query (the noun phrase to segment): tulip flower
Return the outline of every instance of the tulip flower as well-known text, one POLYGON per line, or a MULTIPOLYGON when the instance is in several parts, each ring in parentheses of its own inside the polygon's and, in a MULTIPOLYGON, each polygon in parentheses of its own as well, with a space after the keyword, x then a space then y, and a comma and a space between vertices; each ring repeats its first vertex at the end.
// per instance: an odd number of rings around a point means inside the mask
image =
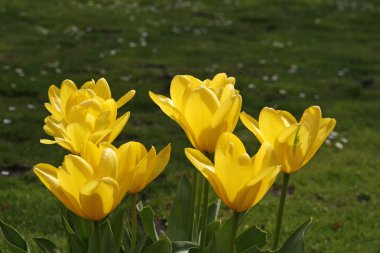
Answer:
POLYGON ((45 104, 47 110, 52 114, 45 118, 45 122, 44 129, 46 133, 54 138, 54 140, 44 139, 40 141, 45 144, 52 144, 56 143, 68 150, 76 154, 80 154, 87 141, 90 141, 97 145, 102 142, 111 142, 117 137, 128 121, 130 113, 128 112, 117 119, 117 109, 133 98, 135 91, 131 90, 116 102, 112 99, 110 90, 106 80, 102 78, 95 83, 93 80, 83 84, 79 90, 74 83, 70 80, 63 81, 60 89, 54 85, 50 86, 48 93, 50 102, 45 104))
POLYGON ((51 165, 42 163, 38 164, 34 167, 34 172, 48 189, 70 210, 80 216, 86 219, 97 221, 107 216, 121 201, 129 189, 138 185, 140 189, 155 178, 163 169, 167 164, 170 154, 170 146, 168 146, 156 156, 154 147, 148 154, 142 145, 134 142, 125 144, 117 150, 111 143, 104 142, 97 146, 91 142, 87 142, 81 155, 66 155, 62 166, 57 168, 51 165), (134 180, 142 180, 139 182, 134 182, 134 180))
POLYGON ((127 192, 131 194, 135 194, 141 191, 163 171, 166 166, 168 162, 170 157, 171 145, 167 145, 162 151, 157 154, 155 149, 153 146, 148 152, 146 148, 140 143, 131 141, 123 145, 118 149, 119 155, 119 165, 125 173, 125 177, 130 181, 127 188, 127 192))
POLYGON ((334 128, 336 123, 335 119, 329 118, 322 118, 321 109, 317 106, 312 106, 305 110, 299 122, 288 112, 265 107, 260 113, 258 122, 243 111, 240 116, 243 123, 258 139, 261 143, 268 141, 274 149, 275 153, 281 161, 283 172, 290 174, 302 168, 315 154, 334 128))
POLYGON ((229 207, 236 212, 241 212, 245 211, 253 206, 262 199, 275 180, 277 175, 280 170, 274 158, 271 146, 268 142, 264 142, 261 146, 257 154, 252 157, 248 155, 242 142, 236 136, 231 133, 226 132, 221 135, 216 145, 214 160, 214 164, 203 154, 199 150, 188 148, 184 150, 187 157, 196 168, 201 172, 211 185, 220 199, 229 207))
POLYGON ((181 126, 194 148, 206 153, 214 153, 216 143, 220 135, 224 132, 232 132, 236 126, 241 108, 242 99, 238 91, 234 88, 235 78, 229 77, 224 73, 219 73, 211 80, 202 81, 190 75, 178 75, 173 78, 170 88, 170 98, 150 92, 151 99, 160 107, 162 111, 181 126))

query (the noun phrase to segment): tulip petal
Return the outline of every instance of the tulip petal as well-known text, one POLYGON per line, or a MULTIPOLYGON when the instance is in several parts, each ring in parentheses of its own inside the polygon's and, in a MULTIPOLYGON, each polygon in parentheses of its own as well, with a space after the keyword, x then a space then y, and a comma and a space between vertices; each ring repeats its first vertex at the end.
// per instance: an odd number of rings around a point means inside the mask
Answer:
POLYGON ((187 86, 195 81, 200 85, 201 81, 195 78, 191 78, 191 76, 183 75, 177 75, 172 79, 170 87, 170 96, 173 103, 176 108, 180 108, 180 110, 181 110, 183 102, 182 101, 184 94, 185 91, 187 86))
POLYGON ((108 177, 109 178, 104 178, 98 181, 90 181, 83 185, 80 190, 79 196, 79 200, 82 208, 85 214, 89 219, 97 221, 105 217, 117 204, 113 201, 118 193, 118 185, 116 181, 108 177))
POLYGON ((107 79, 101 78, 96 82, 96 84, 93 89, 94 91, 97 95, 105 100, 107 100, 111 98, 111 92, 108 84, 106 80, 107 79))
POLYGON ((319 106, 312 106, 307 109, 304 112, 301 118, 300 123, 303 124, 307 124, 310 130, 311 138, 311 142, 315 142, 314 141, 317 136, 318 132, 320 128, 320 122, 322 118, 322 116, 321 111, 319 106))
POLYGON ((259 118, 259 128, 265 140, 269 141, 273 147, 277 137, 280 133, 285 127, 285 125, 281 118, 280 114, 275 110, 272 108, 264 107, 260 113, 259 118))
POLYGON ((74 82, 68 79, 67 79, 62 82, 60 92, 60 96, 61 108, 62 108, 61 112, 65 112, 66 104, 72 94, 78 90, 74 82))
POLYGON ((123 115, 124 116, 119 117, 111 128, 112 130, 108 136, 104 141, 113 142, 121 132, 127 123, 130 117, 130 112, 128 112, 123 115))
POLYGON ((240 118, 242 122, 256 137, 260 142, 261 143, 263 143, 265 140, 263 135, 261 131, 260 130, 258 121, 257 121, 252 117, 246 113, 244 112, 243 111, 240 115, 240 118))
POLYGON ((167 146, 158 153, 156 158, 155 161, 155 167, 150 176, 151 177, 151 181, 153 180, 161 174, 164 169, 167 165, 169 161, 171 149, 171 144, 168 144, 167 146))
POLYGON ((135 90, 131 90, 128 92, 123 96, 116 102, 117 106, 117 108, 119 108, 126 104, 127 103, 135 96, 136 92, 135 90))
POLYGON ((58 112, 62 112, 61 102, 60 97, 60 90, 57 86, 53 85, 51 85, 48 90, 48 95, 50 103, 58 112))

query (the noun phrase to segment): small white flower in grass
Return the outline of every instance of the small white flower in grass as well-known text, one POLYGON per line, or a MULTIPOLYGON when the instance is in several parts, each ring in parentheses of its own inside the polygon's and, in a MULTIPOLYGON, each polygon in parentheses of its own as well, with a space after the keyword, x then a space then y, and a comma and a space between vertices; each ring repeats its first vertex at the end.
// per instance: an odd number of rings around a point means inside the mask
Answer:
POLYGON ((299 93, 299 98, 303 99, 306 98, 306 94, 302 92, 299 93))
POLYGON ((14 89, 15 88, 17 87, 17 84, 13 83, 9 86, 14 89))
POLYGON ((16 68, 15 71, 20 77, 24 77, 25 75, 25 74, 22 68, 16 68))
POLYGON ((334 139, 338 136, 338 132, 334 131, 332 131, 328 137, 330 139, 334 139))
POLYGON ((260 59, 262 60, 259 60, 259 64, 263 65, 267 63, 268 62, 264 59, 260 59))
POLYGON ((336 142, 335 145, 335 147, 339 149, 343 149, 344 145, 340 142, 336 142))
POLYGON ((134 42, 129 42, 129 47, 133 48, 136 47, 136 43, 134 42))
POLYGON ((287 93, 287 90, 283 89, 280 89, 279 92, 279 94, 284 95, 288 94, 287 93))
POLYGON ((10 119, 4 118, 3 120, 3 124, 8 125, 6 124, 11 124, 12 121, 10 119))
POLYGON ((269 77, 266 75, 262 77, 262 80, 265 81, 269 81, 269 77))
POLYGON ((349 141, 347 138, 343 137, 341 137, 340 141, 345 144, 347 144, 349 141))
POLYGON ((284 43, 283 42, 275 41, 272 43, 273 48, 274 47, 279 48, 283 48, 284 47, 284 43))
POLYGON ((105 57, 105 53, 99 53, 99 58, 104 58, 105 57))
POLYGON ((271 76, 271 79, 273 82, 278 81, 279 77, 277 74, 275 74, 271 76))
POLYGON ((7 108, 9 109, 7 110, 12 112, 16 111, 16 107, 14 106, 10 106, 7 108))
POLYGON ((239 68, 243 68, 244 66, 244 64, 240 62, 240 63, 237 64, 238 69, 239 68))
POLYGON ((121 44, 122 43, 124 43, 124 39, 120 37, 118 39, 117 37, 117 42, 121 44))
POLYGON ((5 170, 3 170, 2 172, 1 170, 1 175, 4 176, 9 176, 10 174, 10 172, 5 170))
POLYGON ((256 87, 256 85, 252 83, 250 83, 249 85, 248 83, 248 88, 251 89, 257 88, 256 87))
POLYGON ((57 67, 56 69, 55 67, 55 72, 58 74, 62 73, 62 69, 61 69, 57 67))
POLYGON ((8 65, 4 65, 3 68, 3 70, 9 70, 10 68, 10 66, 8 65))
POLYGON ((100 69, 99 72, 100 74, 105 75, 107 74, 107 71, 104 69, 100 69))
POLYGON ((316 100, 320 99, 320 95, 319 94, 315 94, 314 96, 314 100, 315 98, 316 100))
POLYGON ((40 74, 44 76, 45 75, 47 75, 47 71, 46 70, 42 70, 41 69, 40 74))
POLYGON ((27 108, 31 110, 35 109, 35 106, 32 104, 27 104, 27 108))
POLYGON ((320 24, 321 23, 321 19, 320 18, 316 18, 314 21, 315 24, 320 24))
POLYGON ((331 144, 332 144, 330 139, 326 139, 325 142, 326 145, 331 146, 331 144))
POLYGON ((297 73, 298 69, 297 65, 294 64, 292 65, 291 66, 288 70, 287 72, 290 74, 294 74, 297 73))
POLYGON ((117 54, 117 50, 115 49, 111 49, 109 53, 111 53, 109 54, 113 56, 117 54))

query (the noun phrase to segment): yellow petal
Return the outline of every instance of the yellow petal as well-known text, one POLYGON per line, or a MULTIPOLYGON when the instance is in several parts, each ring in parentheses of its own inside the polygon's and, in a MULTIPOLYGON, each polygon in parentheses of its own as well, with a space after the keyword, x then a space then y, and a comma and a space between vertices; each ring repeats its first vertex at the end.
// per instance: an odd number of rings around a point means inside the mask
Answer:
POLYGON ((285 125, 281 118, 280 114, 275 110, 272 108, 264 107, 260 113, 259 118, 259 127, 264 139, 265 140, 270 142, 273 147, 275 142, 275 141, 280 132, 285 128, 285 125))
POLYGON ((111 128, 112 130, 106 140, 106 141, 111 142, 113 142, 117 137, 123 129, 127 123, 129 119, 130 115, 130 112, 128 112, 123 115, 124 116, 119 117, 111 128))
POLYGON ((236 95, 236 96, 230 98, 223 103, 218 109, 213 117, 211 124, 211 128, 215 128, 223 122, 227 122, 226 127, 225 126, 226 131, 233 131, 237 123, 242 103, 242 99, 240 95, 236 95))
POLYGON ((62 82, 61 87, 60 99, 61 101, 62 112, 64 112, 66 107, 66 104, 72 94, 77 91, 77 88, 74 82, 70 80, 67 79, 62 82))
POLYGON ((294 116, 289 113, 289 112, 281 110, 277 110, 278 113, 280 114, 281 118, 287 128, 289 126, 297 123, 297 121, 294 117, 294 116))
POLYGON ((182 108, 182 99, 187 86, 191 83, 191 81, 189 77, 185 75, 177 75, 172 79, 170 87, 170 96, 173 103, 176 108, 182 108))
POLYGON ((253 175, 255 175, 259 174, 262 169, 268 167, 270 167, 281 164, 279 163, 281 162, 277 159, 269 142, 263 142, 259 150, 253 158, 252 156, 252 162, 254 166, 253 169, 253 175))
POLYGON ((96 83, 93 90, 97 95, 105 100, 110 99, 111 97, 111 92, 108 84, 105 78, 100 78, 96 83))
POLYGON ((116 102, 117 106, 117 108, 119 108, 126 104, 127 103, 133 98, 136 93, 136 91, 135 90, 131 90, 128 92, 123 96, 116 102))
POLYGON ((61 102, 60 97, 60 90, 57 86, 53 85, 51 85, 48 90, 48 95, 50 103, 58 112, 62 112, 61 102))
POLYGON ((91 134, 91 130, 89 128, 78 123, 72 123, 67 126, 67 135, 70 137, 70 141, 74 149, 74 150, 71 151, 74 153, 79 154, 83 148, 83 147, 88 140, 91 134))
POLYGON ((209 151, 210 144, 208 138, 204 138, 200 139, 199 136, 210 127, 213 116, 217 110, 219 106, 219 102, 216 97, 215 94, 205 87, 201 86, 190 94, 186 101, 184 100, 185 105, 184 109, 183 114, 187 122, 191 129, 194 133, 196 140, 196 147, 203 151, 209 151))
POLYGON ((166 147, 159 152, 155 160, 155 164, 154 169, 150 175, 151 179, 150 181, 154 180, 160 174, 161 174, 164 169, 167 165, 169 161, 170 157, 171 148, 171 144, 168 144, 166 147))
POLYGON ((107 216, 118 203, 114 203, 114 201, 117 197, 118 193, 118 185, 116 181, 111 178, 104 178, 98 181, 90 181, 85 184, 81 187, 79 197, 81 206, 85 214, 88 218, 92 220, 97 221, 107 216))
POLYGON ((33 170, 34 172, 46 187, 69 209, 75 213, 79 215, 83 215, 83 213, 75 202, 73 203, 71 200, 65 193, 62 189, 59 181, 57 177, 57 173, 60 168, 58 169, 48 164, 45 164, 41 163, 34 166, 33 170))
POLYGON ((312 106, 307 109, 304 112, 301 118, 300 123, 303 124, 307 124, 309 128, 311 136, 311 142, 315 142, 314 141, 317 136, 318 132, 320 128, 320 124, 322 117, 321 111, 319 107, 320 106, 312 106))
POLYGON ((246 113, 244 112, 243 111, 240 115, 240 118, 243 124, 255 135, 258 140, 262 143, 265 141, 264 137, 261 131, 260 132, 259 124, 255 119, 246 113))

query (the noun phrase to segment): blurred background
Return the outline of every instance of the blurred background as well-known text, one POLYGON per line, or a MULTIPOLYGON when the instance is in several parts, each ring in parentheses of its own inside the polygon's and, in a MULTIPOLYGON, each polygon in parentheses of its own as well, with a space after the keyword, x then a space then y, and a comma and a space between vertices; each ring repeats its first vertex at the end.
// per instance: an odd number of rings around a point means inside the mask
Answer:
MULTIPOLYGON (((48 137, 43 131, 43 120, 48 114, 43 103, 48 102, 47 91, 51 83, 59 86, 64 79, 71 79, 79 86, 88 80, 104 77, 108 80, 114 99, 118 98, 131 89, 137 90, 136 97, 119 112, 131 111, 131 119, 114 144, 119 145, 130 140, 138 140, 147 146, 154 145, 160 149, 168 143, 172 143, 172 158, 165 172, 140 195, 143 202, 154 207, 157 222, 164 228, 178 180, 184 174, 190 175, 191 165, 185 158, 183 148, 190 146, 180 127, 161 112, 148 96, 148 91, 168 95, 171 78, 177 74, 189 74, 202 79, 212 78, 217 73, 224 72, 237 78, 236 87, 243 96, 243 110, 256 118, 263 107, 267 106, 289 111, 299 119, 306 107, 319 104, 325 117, 333 117, 338 120, 335 130, 311 162, 303 169, 292 176, 284 219, 283 239, 312 215, 314 221, 306 236, 307 252, 337 253, 342 252, 380 252, 379 196, 380 104, 380 2, 376 0, 308 0, 283 1, 277 0, 219 0, 197 1, 175 0, 138 1, 102 0, 33 1, 23 0, 12 1, 0 0, 0 218, 15 227, 29 239, 38 236, 45 236, 63 246, 64 236, 60 218, 61 206, 31 171, 32 165, 43 162, 59 166, 67 152, 59 147, 40 144, 39 139, 48 137)), ((249 214, 246 224, 255 224, 270 232, 268 240, 272 240, 280 191, 281 176, 271 191, 249 214)), ((247 146, 250 154, 256 153, 258 142, 252 134, 239 123, 235 132, 247 146)), ((0 252, 6 251, 4 241, 0 240, 0 252)))

